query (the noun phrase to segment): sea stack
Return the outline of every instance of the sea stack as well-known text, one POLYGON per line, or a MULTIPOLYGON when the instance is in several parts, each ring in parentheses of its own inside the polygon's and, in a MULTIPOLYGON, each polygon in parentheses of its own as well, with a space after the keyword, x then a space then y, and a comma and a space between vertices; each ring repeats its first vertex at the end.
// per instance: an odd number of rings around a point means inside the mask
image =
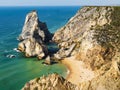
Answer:
POLYGON ((19 38, 20 43, 18 45, 18 49, 22 52, 24 52, 26 57, 32 57, 36 56, 40 59, 44 58, 48 53, 48 50, 46 46, 45 47, 45 42, 48 42, 51 38, 51 34, 48 30, 46 23, 44 23, 40 21, 39 20, 37 13, 37 11, 33 10, 35 11, 33 11, 28 14, 27 14, 25 22, 23 28, 21 35, 20 33, 18 40, 19 38))

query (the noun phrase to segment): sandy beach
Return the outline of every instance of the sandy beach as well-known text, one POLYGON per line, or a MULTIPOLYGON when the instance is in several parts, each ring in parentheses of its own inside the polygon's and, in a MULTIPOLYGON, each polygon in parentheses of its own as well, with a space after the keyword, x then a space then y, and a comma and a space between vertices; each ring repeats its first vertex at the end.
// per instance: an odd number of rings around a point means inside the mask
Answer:
POLYGON ((81 61, 76 60, 75 57, 72 57, 68 58, 64 58, 66 59, 62 60, 62 63, 66 65, 67 66, 69 71, 68 72, 67 80, 77 85, 82 82, 90 80, 93 78, 94 78, 94 72, 93 71, 86 68, 85 64, 81 61))

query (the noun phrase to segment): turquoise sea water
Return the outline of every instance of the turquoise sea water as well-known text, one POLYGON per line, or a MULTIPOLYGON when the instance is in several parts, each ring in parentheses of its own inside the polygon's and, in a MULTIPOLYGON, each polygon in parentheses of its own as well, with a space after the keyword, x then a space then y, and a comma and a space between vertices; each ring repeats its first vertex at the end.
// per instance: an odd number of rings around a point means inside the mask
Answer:
POLYGON ((61 64, 55 64, 50 66, 46 66, 41 63, 44 61, 38 61, 37 58, 25 58, 23 54, 21 53, 19 53, 12 49, 17 48, 18 43, 17 38, 21 31, 23 26, 26 15, 26 14, 32 10, 37 10, 39 15, 40 20, 46 22, 48 26, 48 28, 52 33, 56 31, 56 30, 64 25, 77 11, 80 7, 76 6, 77 7, 0 7, 0 90, 19 90, 23 87, 26 82, 37 77, 39 77, 43 75, 48 75, 46 74, 56 72, 63 76, 65 76, 67 71, 65 66, 61 64), (12 55, 11 54, 16 56, 16 57, 11 59, 6 56, 10 55, 12 55))

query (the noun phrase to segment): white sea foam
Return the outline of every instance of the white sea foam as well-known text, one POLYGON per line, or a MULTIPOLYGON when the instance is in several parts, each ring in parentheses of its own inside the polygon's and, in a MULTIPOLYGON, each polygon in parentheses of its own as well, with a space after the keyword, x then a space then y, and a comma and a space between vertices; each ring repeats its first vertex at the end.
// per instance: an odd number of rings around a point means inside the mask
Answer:
POLYGON ((5 57, 9 58, 15 58, 17 56, 10 54, 5 57))
POLYGON ((11 52, 13 50, 4 50, 5 53, 11 52))
POLYGON ((12 49, 17 52, 21 52, 16 48, 12 49))

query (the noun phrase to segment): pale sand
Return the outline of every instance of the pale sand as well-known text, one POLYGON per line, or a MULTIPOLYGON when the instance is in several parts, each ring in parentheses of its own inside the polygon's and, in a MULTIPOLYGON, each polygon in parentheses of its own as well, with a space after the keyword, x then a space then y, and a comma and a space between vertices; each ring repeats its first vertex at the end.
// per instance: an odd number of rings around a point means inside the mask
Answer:
POLYGON ((66 59, 62 60, 62 63, 66 65, 67 66, 69 71, 67 72, 69 72, 67 78, 67 80, 77 85, 82 82, 90 80, 93 78, 94 78, 94 72, 93 71, 86 68, 85 64, 81 61, 75 60, 75 58, 73 57, 69 57, 71 58, 64 58, 66 59))

